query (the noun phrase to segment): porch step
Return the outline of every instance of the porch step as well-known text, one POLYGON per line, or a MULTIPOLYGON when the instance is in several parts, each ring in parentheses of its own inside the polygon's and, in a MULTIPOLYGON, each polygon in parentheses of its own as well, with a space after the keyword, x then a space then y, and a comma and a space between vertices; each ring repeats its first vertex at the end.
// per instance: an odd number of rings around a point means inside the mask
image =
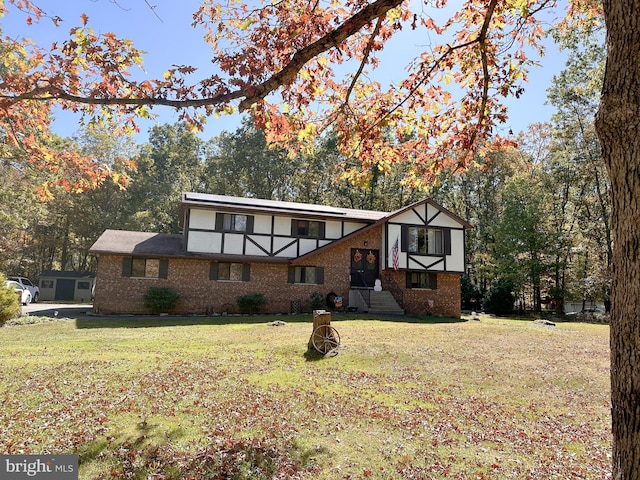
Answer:
POLYGON ((370 291, 370 298, 369 313, 378 314, 403 315, 405 312, 397 303, 392 295, 389 291, 384 290, 382 291, 370 291))

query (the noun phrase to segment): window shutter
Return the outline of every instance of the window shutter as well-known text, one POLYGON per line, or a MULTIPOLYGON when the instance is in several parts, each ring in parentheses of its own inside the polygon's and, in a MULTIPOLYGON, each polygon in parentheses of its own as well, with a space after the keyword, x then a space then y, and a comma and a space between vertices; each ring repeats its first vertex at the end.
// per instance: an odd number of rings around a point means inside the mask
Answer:
POLYGON ((215 230, 218 231, 223 231, 224 221, 224 214, 219 212, 217 214, 216 212, 215 225, 215 230))
POLYGON ((446 228, 443 232, 444 251, 445 255, 451 255, 451 230, 446 228))
MULTIPOLYGON (((292 237, 296 237, 298 236, 297 231, 297 220, 293 219, 291 221, 291 235, 292 237)), ((291 283, 293 283, 292 281, 291 283)))
POLYGON ((217 280, 218 278, 218 262, 211 262, 210 265, 209 280, 217 280))
POLYGON ((411 273, 412 272, 408 271, 406 273, 406 288, 410 289, 411 287, 412 289, 411 280, 411 273))
POLYGON ((429 284, 431 289, 433 290, 437 290, 438 286, 437 288, 438 282, 437 283, 438 274, 436 273, 430 273, 429 284))
POLYGON ((168 266, 169 262, 168 259, 160 259, 159 264, 159 278, 166 279, 168 276, 168 266))
POLYGON ((322 267, 316 267, 316 283, 319 284, 324 284, 324 268, 322 267))
POLYGON ((246 233, 248 234, 252 234, 254 229, 254 216, 252 215, 248 216, 247 215, 246 233))
POLYGON ((244 281, 246 282, 250 280, 250 264, 243 264, 242 281, 244 281))
POLYGON ((408 250, 408 225, 402 225, 401 230, 401 246, 400 250, 403 252, 407 252, 408 250))
POLYGON ((122 272, 122 276, 125 277, 129 277, 131 276, 132 266, 132 257, 123 257, 122 272))
POLYGON ((288 283, 295 283, 295 269, 296 267, 291 266, 289 267, 288 268, 288 283))
POLYGON ((325 239, 326 230, 326 226, 325 222, 319 222, 319 239, 325 239))

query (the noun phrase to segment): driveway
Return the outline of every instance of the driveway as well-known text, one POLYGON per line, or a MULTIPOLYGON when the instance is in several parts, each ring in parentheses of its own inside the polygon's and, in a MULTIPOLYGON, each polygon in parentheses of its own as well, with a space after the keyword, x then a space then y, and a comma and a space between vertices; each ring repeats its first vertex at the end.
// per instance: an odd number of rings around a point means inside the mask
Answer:
POLYGON ((79 316, 85 316, 87 312, 92 312, 92 304, 86 303, 66 303, 44 302, 37 302, 22 307, 22 313, 26 315, 43 316, 55 317, 62 318, 66 317, 71 318, 76 318, 79 316))

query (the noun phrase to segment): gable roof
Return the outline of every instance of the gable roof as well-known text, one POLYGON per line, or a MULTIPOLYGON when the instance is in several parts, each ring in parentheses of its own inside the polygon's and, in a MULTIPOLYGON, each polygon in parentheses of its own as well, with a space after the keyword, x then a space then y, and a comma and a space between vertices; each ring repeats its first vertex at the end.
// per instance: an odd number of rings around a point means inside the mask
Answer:
POLYGON ((357 230, 330 243, 309 252, 292 260, 292 263, 300 263, 305 260, 336 245, 348 240, 354 236, 359 235, 387 222, 393 218, 405 212, 422 205, 428 203, 460 223, 463 228, 474 228, 471 224, 455 214, 440 205, 431 199, 426 198, 387 214, 386 214, 375 222, 363 228, 357 230))
POLYGON ((413 209, 423 204, 427 203, 439 210, 443 213, 452 218, 457 222, 461 224, 465 228, 473 228, 473 226, 468 222, 461 217, 452 212, 436 202, 429 198, 426 198, 409 205, 388 214, 384 218, 380 219, 381 222, 385 222, 396 216, 413 209))

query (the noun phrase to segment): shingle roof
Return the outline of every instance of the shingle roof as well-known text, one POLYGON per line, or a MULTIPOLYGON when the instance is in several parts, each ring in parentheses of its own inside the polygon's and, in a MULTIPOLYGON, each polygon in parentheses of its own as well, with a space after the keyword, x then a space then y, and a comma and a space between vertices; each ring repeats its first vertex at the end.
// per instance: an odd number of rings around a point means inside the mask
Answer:
POLYGON ((183 255, 185 252, 182 235, 131 231, 113 230, 106 230, 91 247, 89 252, 95 254, 105 253, 129 255, 143 255, 148 254, 172 256, 183 255))
POLYGON ((94 278, 95 274, 90 272, 82 271, 70 271, 48 270, 43 270, 40 275, 40 278, 46 277, 69 278, 94 278))

